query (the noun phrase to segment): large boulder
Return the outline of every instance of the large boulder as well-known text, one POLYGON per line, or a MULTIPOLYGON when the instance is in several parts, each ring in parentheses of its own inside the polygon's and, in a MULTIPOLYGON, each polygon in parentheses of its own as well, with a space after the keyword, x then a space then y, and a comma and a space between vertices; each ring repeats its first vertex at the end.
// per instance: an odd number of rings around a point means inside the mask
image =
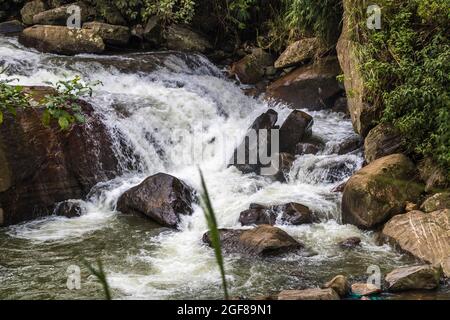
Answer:
POLYGON ((104 51, 105 45, 102 39, 95 31, 87 29, 76 29, 59 26, 45 26, 37 25, 26 29, 25 29, 19 37, 19 42, 25 46, 32 47, 42 52, 46 52, 67 55, 71 55, 83 53, 100 53, 104 51))
MULTIPOLYGON (((224 252, 232 254, 236 253, 243 254, 250 256, 271 256, 299 250, 303 248, 303 245, 295 240, 284 231, 275 227, 267 225, 262 225, 253 229, 247 230, 223 229, 219 230, 222 248, 224 252)), ((211 246, 211 241, 209 232, 203 236, 203 242, 211 246)))
POLYGON ((119 199, 117 205, 117 210, 125 214, 141 214, 162 225, 167 227, 176 228, 180 220, 180 215, 191 215, 193 211, 192 205, 196 200, 196 196, 194 190, 182 181, 172 176, 163 173, 159 173, 146 179, 140 184, 124 193, 119 199))
POLYGON ((202 53, 205 53, 213 49, 213 47, 209 41, 204 37, 188 28, 178 25, 170 25, 164 34, 167 44, 168 49, 172 50, 183 51, 194 51, 202 53))
POLYGON ((312 289, 298 290, 287 290, 280 292, 278 296, 278 300, 341 300, 337 292, 331 288, 323 289, 317 288, 312 289))
POLYGON ((96 17, 96 9, 88 5, 83 2, 79 1, 79 2, 58 7, 38 13, 33 16, 33 20, 31 24, 40 25, 48 25, 67 26, 67 20, 70 16, 72 12, 68 11, 69 7, 75 5, 79 6, 81 15, 81 23, 87 22, 90 19, 96 17))
POLYGON ((383 237, 393 244, 397 246, 404 251, 408 252, 419 259, 437 266, 439 264, 444 265, 450 256, 450 209, 446 209, 430 213, 424 213, 420 211, 414 211, 393 217, 384 227, 382 233, 383 237))
POLYGON ((450 209, 450 192, 444 192, 442 193, 438 193, 426 199, 420 208, 423 211, 427 213, 436 211, 444 209, 450 209))
POLYGON ((20 11, 22 19, 22 22, 27 25, 32 25, 33 23, 33 17, 37 14, 46 11, 48 7, 47 6, 45 2, 41 0, 36 0, 32 1, 28 1, 20 11))
POLYGON ((431 193, 440 192, 444 189, 450 187, 450 173, 440 166, 433 160, 430 158, 426 158, 419 162, 418 167, 419 173, 421 178, 426 184, 425 191, 431 193))
POLYGON ((368 164, 375 160, 382 157, 393 154, 403 152, 403 140, 399 132, 393 125, 389 124, 381 124, 370 130, 364 142, 365 152, 365 159, 368 164))
POLYGON ((352 20, 352 14, 357 8, 365 11, 364 2, 357 0, 343 0, 344 11, 343 22, 343 29, 337 45, 337 51, 340 64, 344 74, 344 83, 348 101, 348 109, 352 120, 353 126, 356 132, 365 137, 374 124, 380 118, 381 110, 366 102, 367 90, 360 69, 362 63, 359 59, 357 54, 360 44, 355 41, 355 35, 357 28, 354 27, 359 23, 352 20))
POLYGON ((98 22, 90 22, 82 24, 84 29, 92 30, 102 38, 105 44, 115 45, 122 46, 127 45, 130 39, 130 31, 128 27, 118 25, 114 25, 98 22))
POLYGON ((254 49, 252 53, 247 55, 240 60, 232 64, 230 72, 231 75, 235 75, 243 84, 255 84, 261 81, 266 72, 266 68, 273 66, 273 60, 272 55, 262 49, 258 48, 259 49, 254 49))
MULTIPOLYGON (((18 110, 16 117, 6 115, 3 123, 0 127, 0 202, 3 214, 0 220, 0 226, 15 224, 21 222, 52 214, 56 203, 71 199, 79 199, 85 197, 98 182, 109 180, 121 172, 108 131, 89 104, 79 101, 85 113, 86 124, 75 124, 67 131, 61 131, 57 123, 47 127, 42 124, 42 109, 37 107, 18 110)), ((54 94, 52 88, 40 87, 30 87, 24 89, 37 103, 43 96, 54 94)))
POLYGON ((276 128, 275 125, 278 119, 278 113, 272 109, 270 109, 256 118, 240 146, 234 151, 233 157, 229 162, 230 166, 234 166, 243 173, 254 173, 261 174, 261 168, 267 164, 262 164, 259 156, 261 147, 266 149, 267 153, 265 154, 270 154, 271 150, 271 130, 276 128), (260 134, 261 130, 267 130, 267 141, 263 141, 260 138, 260 134), (241 159, 244 157, 245 155, 245 159, 241 159))
POLYGON ((323 50, 321 42, 318 38, 306 38, 297 41, 289 45, 286 49, 275 62, 274 66, 279 69, 284 68, 295 66, 307 60, 311 59, 322 50, 323 50))
POLYGON ((416 181, 417 171, 415 166, 410 159, 401 154, 395 154, 378 159, 354 174, 348 181, 344 190, 342 202, 342 217, 343 223, 353 224, 364 229, 371 229, 376 227, 385 222, 393 216, 404 212, 406 201, 415 202, 423 191, 423 186, 416 181))
POLYGON ((239 220, 240 223, 245 226, 252 225, 260 225, 265 224, 270 225, 274 225, 279 217, 280 222, 295 225, 307 224, 313 222, 313 216, 311 210, 302 204, 292 202, 286 204, 270 206, 263 206, 254 204, 250 205, 250 209, 245 211, 241 212, 239 220))
POLYGON ((279 134, 280 134, 280 152, 285 152, 295 154, 297 150, 297 144, 308 138, 312 137, 312 127, 314 123, 312 116, 300 110, 293 110, 281 126, 279 134))
POLYGON ((266 97, 281 101, 286 103, 291 107, 295 109, 302 109, 319 110, 333 107, 335 101, 343 90, 336 78, 341 72, 337 59, 331 58, 309 65, 303 66, 291 72, 277 80, 268 87, 266 93, 266 97))
POLYGON ((385 279, 387 283, 388 290, 394 292, 398 291, 415 290, 429 290, 436 289, 439 285, 441 273, 441 269, 428 265, 420 265, 422 266, 405 267, 396 269, 391 272, 387 275, 385 279))
POLYGON ((24 28, 23 24, 20 21, 16 20, 11 20, 13 21, 9 21, 0 23, 0 36, 1 34, 6 35, 14 35, 18 34, 22 32, 24 28))

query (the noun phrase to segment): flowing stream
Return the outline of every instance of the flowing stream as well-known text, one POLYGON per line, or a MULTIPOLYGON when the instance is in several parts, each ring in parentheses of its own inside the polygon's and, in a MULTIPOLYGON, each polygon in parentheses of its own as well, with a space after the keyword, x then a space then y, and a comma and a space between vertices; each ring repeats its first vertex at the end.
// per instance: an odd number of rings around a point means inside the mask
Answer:
MULTIPOLYGON (((240 141, 255 118, 271 107, 278 112, 280 124, 291 111, 286 106, 247 97, 235 83, 227 79, 218 68, 201 55, 172 52, 103 56, 86 55, 67 57, 39 53, 22 47, 14 38, 0 38, 0 65, 6 66, 22 85, 43 85, 47 81, 55 82, 79 75, 87 81, 99 80, 104 84, 96 88, 90 101, 110 132, 124 173, 111 181, 99 183, 82 203, 88 212, 79 218, 50 217, 0 229, 0 299, 28 299, 103 298, 102 289, 82 265, 82 258, 92 261, 100 257, 105 266, 114 297, 118 299, 214 299, 222 297, 220 277, 212 250, 202 243, 201 238, 207 228, 201 208, 196 207, 193 216, 184 217, 178 231, 161 228, 143 217, 125 216, 115 211, 116 202, 121 194, 150 175, 160 172, 172 174, 199 190, 200 185, 198 167, 203 170, 220 226, 228 228, 240 228, 239 213, 249 207, 250 203, 279 204, 294 201, 309 207, 321 222, 302 226, 278 225, 316 254, 309 257, 293 254, 267 259, 249 259, 238 256, 226 256, 226 269, 232 295, 253 297, 273 294, 283 289, 316 287, 338 274, 348 275, 352 281, 364 281, 368 278, 367 269, 370 265, 378 265, 383 273, 395 267, 413 264, 413 260, 387 245, 377 245, 375 233, 361 231, 352 226, 339 224, 341 194, 331 191, 363 165, 362 149, 342 156, 335 153, 338 145, 356 137, 350 121, 341 114, 324 111, 308 111, 314 118, 313 134, 326 143, 325 150, 316 155, 305 155, 297 158, 286 183, 274 182, 267 178, 242 174, 233 167, 228 169, 224 160, 232 155, 235 145, 223 142, 223 136, 240 141), (66 285, 68 266, 81 266, 81 290, 69 290, 66 285), (343 250, 336 243, 352 236, 362 237, 362 246, 354 250, 343 250), (203 155, 192 160, 191 153, 203 155)), ((442 292, 430 294, 436 296, 450 294, 442 292)))

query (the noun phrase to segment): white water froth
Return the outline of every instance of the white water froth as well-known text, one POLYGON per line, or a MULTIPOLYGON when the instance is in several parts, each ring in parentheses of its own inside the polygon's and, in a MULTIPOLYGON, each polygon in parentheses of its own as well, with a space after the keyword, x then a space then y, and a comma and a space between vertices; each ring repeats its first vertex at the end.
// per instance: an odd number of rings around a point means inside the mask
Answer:
MULTIPOLYGON (((249 207, 250 203, 279 204, 293 201, 307 205, 323 222, 307 226, 280 226, 319 254, 312 259, 327 259, 337 255, 335 245, 337 241, 352 236, 362 236, 365 249, 371 252, 386 252, 387 247, 377 247, 371 236, 351 226, 343 226, 336 223, 340 215, 340 195, 331 191, 361 166, 363 161, 361 152, 339 156, 328 152, 348 138, 355 137, 350 121, 342 115, 325 111, 308 112, 314 117, 314 135, 326 143, 326 149, 317 155, 307 155, 298 157, 286 183, 273 182, 265 178, 242 174, 233 167, 227 169, 224 159, 232 155, 234 144, 221 148, 214 139, 225 133, 239 141, 255 118, 271 106, 280 114, 279 124, 292 111, 282 105, 246 97, 238 86, 221 76, 219 70, 201 56, 188 56, 194 62, 195 68, 175 54, 166 56, 152 72, 126 73, 113 66, 105 66, 101 62, 110 59, 140 59, 140 57, 96 57, 88 56, 65 58, 35 52, 20 46, 15 40, 0 38, 0 58, 22 85, 41 85, 48 81, 56 82, 79 74, 87 81, 99 80, 104 84, 97 88, 91 101, 114 137, 116 151, 126 172, 123 176, 97 186, 85 203, 87 214, 75 219, 52 217, 11 227, 8 233, 12 236, 38 242, 56 241, 67 242, 102 228, 119 214, 114 211, 117 198, 129 188, 138 184, 148 176, 162 171, 178 177, 199 190, 198 166, 204 171, 220 227, 239 228, 239 213, 249 207), (193 145, 197 152, 203 151, 203 158, 190 162, 186 161, 186 150, 192 147, 189 134, 203 132, 202 139, 193 145), (344 165, 348 170, 332 182, 327 180, 331 163, 344 165), (180 133, 188 133, 188 137, 180 137, 180 133), (124 143, 132 153, 124 151, 124 143)), ((111 286, 127 297, 140 298, 167 298, 179 290, 199 290, 204 287, 220 285, 212 251, 201 243, 202 235, 207 229, 202 210, 197 207, 192 217, 184 217, 178 232, 164 232, 157 237, 145 239, 156 246, 156 250, 141 253, 128 259, 147 262, 152 272, 141 274, 110 271, 111 286)), ((233 283, 233 258, 227 260, 227 270, 233 283)), ((253 285, 250 278, 247 285, 253 285)))

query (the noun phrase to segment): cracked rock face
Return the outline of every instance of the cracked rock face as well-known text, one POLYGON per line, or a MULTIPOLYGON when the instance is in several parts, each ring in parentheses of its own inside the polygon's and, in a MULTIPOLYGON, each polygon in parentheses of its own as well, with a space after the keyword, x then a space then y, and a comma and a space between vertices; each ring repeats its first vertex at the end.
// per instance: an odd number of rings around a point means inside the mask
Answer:
POLYGON ((413 255, 421 260, 434 264, 441 264, 444 268, 450 256, 450 208, 429 213, 425 213, 420 211, 413 211, 408 213, 395 216, 385 225, 382 232, 384 237, 391 242, 397 245, 403 250, 413 255))

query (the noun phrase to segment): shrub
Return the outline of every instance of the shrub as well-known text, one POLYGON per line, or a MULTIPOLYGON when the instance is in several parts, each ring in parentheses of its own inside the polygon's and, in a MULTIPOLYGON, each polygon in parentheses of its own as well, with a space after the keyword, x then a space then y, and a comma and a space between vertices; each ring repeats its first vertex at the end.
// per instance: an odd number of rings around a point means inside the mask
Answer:
POLYGON ((361 68, 368 92, 368 99, 370 103, 380 106, 384 111, 382 121, 393 123, 404 135, 409 153, 416 157, 432 157, 445 168, 450 168, 450 103, 448 90, 450 83, 450 44, 448 40, 449 29, 448 0, 407 0, 397 1, 381 0, 379 4, 382 8, 383 27, 380 31, 369 31, 361 25, 359 29, 362 33, 360 39, 361 45, 359 49, 360 61, 364 61, 361 68))

